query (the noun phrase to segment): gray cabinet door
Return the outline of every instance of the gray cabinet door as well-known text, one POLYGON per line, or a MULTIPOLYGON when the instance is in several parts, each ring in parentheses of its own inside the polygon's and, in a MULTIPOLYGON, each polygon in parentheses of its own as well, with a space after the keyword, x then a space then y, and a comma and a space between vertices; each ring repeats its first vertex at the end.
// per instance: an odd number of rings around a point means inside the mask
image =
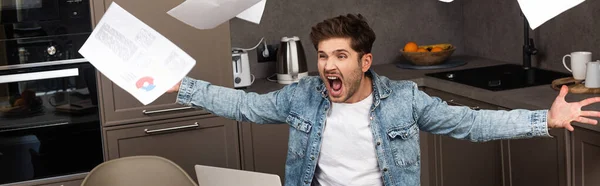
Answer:
MULTIPOLYGON (((233 81, 231 59, 231 50, 229 24, 225 23, 211 30, 199 30, 185 24, 170 16, 166 12, 180 4, 183 0, 115 0, 119 5, 145 23, 166 37, 196 60, 196 66, 189 72, 188 76, 210 82, 217 85, 232 87, 233 81)), ((191 116, 207 113, 203 111, 186 108, 174 103, 176 98, 176 94, 165 94, 150 105, 143 105, 128 93, 113 83, 103 75, 99 74, 99 89, 103 115, 103 125, 107 126, 163 119, 191 116)), ((97 23, 103 14, 104 10, 110 6, 112 0, 102 0, 93 2, 94 18, 97 23)))
MULTIPOLYGON (((503 178, 503 165, 501 141, 492 141, 481 143, 476 143, 464 140, 460 140, 445 136, 437 135, 433 135, 434 154, 428 156, 434 156, 434 163, 430 164, 430 168, 435 170, 434 176, 430 175, 430 185, 447 186, 453 185, 472 186, 479 186, 483 185, 490 186, 502 186, 504 181, 503 178)), ((438 97, 447 102, 451 105, 466 106, 476 109, 491 109, 495 110, 503 108, 497 106, 448 93, 434 89, 424 88, 424 90, 428 95, 438 97)))
POLYGON ((265 124, 261 125, 252 123, 241 122, 241 126, 242 132, 241 132, 243 160, 243 169, 253 171, 280 175, 279 176, 283 183, 285 176, 285 166, 288 148, 289 126, 288 124, 265 124))
POLYGON ((154 155, 166 158, 174 162, 183 168, 192 178, 196 179, 194 168, 195 164, 240 169, 240 159, 237 122, 220 117, 207 117, 209 118, 183 119, 167 120, 159 122, 150 122, 146 125, 131 127, 130 126, 105 128, 106 155, 108 160, 129 156, 144 155, 154 155))
POLYGON ((495 186, 503 186, 503 176, 502 163, 501 146, 500 141, 493 141, 481 143, 476 143, 452 138, 445 136, 435 136, 437 149, 436 154, 437 158, 436 164, 438 185, 445 186, 455 185, 470 186, 478 186, 482 185, 495 186))
POLYGON ((566 134, 566 130, 560 129, 554 129, 549 132, 555 138, 538 138, 528 139, 510 140, 503 142, 503 149, 509 149, 503 152, 508 166, 505 167, 509 174, 505 179, 510 180, 510 186, 528 186, 533 185, 556 186, 567 186, 567 163, 566 158, 567 150, 566 146, 567 142, 566 134))
POLYGON ((583 128, 575 127, 575 131, 573 132, 574 140, 573 146, 574 152, 574 180, 575 186, 595 186, 600 185, 600 163, 600 132, 593 131, 583 128))

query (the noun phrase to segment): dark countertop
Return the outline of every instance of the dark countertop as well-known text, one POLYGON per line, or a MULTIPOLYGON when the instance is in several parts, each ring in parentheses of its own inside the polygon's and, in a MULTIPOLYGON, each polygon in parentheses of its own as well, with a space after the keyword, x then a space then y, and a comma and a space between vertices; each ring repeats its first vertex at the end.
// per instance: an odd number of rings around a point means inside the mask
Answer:
MULTIPOLYGON (((448 69, 426 70, 420 70, 402 69, 397 67, 393 64, 376 65, 371 68, 380 75, 385 76, 393 80, 410 80, 415 82, 420 86, 427 87, 470 98, 476 100, 492 104, 511 109, 529 109, 533 110, 540 109, 549 109, 552 103, 558 94, 558 91, 552 89, 550 85, 544 85, 525 88, 502 91, 491 91, 436 78, 425 76, 428 73, 439 72, 453 70, 474 68, 502 64, 506 64, 506 62, 468 56, 458 56, 454 58, 465 60, 469 63, 463 66, 448 69)), ((265 79, 257 79, 252 86, 247 88, 246 91, 261 93, 266 93, 280 89, 286 86, 277 83, 268 81, 265 79)), ((600 95, 588 94, 568 94, 566 98, 567 102, 573 102, 600 95)), ((574 125, 596 131, 600 132, 600 125, 595 126, 576 123, 574 125)), ((583 110, 593 110, 600 111, 600 102, 583 108, 583 110)))

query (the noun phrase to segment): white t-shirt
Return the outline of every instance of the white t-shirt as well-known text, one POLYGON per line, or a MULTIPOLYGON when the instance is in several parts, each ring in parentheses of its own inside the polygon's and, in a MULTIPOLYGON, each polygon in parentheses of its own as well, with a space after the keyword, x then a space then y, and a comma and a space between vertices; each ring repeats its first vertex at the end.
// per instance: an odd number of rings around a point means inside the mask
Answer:
POLYGON ((322 137, 322 142, 321 149, 315 174, 314 185, 329 186, 344 186, 348 185, 359 186, 379 186, 383 185, 381 175, 377 165, 376 151, 370 127, 369 113, 372 103, 372 94, 360 102, 350 104, 340 103, 333 103, 329 114, 326 121, 326 125, 322 137))

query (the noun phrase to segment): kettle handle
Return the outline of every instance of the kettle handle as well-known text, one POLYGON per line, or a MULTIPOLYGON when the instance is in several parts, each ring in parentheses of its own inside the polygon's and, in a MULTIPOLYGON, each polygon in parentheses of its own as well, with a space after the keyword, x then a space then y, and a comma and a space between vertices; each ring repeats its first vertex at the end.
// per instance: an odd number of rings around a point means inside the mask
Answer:
POLYGON ((291 63, 288 67, 288 72, 291 72, 292 77, 294 78, 298 76, 299 69, 298 68, 299 63, 298 58, 298 54, 297 45, 295 41, 291 40, 292 41, 288 41, 287 43, 289 50, 287 51, 288 53, 288 59, 287 61, 291 63))

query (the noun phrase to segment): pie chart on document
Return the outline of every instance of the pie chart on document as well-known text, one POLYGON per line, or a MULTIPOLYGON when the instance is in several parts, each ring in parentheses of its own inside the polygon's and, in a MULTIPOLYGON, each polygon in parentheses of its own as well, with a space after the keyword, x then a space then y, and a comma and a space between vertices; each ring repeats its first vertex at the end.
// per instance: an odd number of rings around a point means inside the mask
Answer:
POLYGON ((153 90, 156 86, 154 84, 154 79, 152 77, 148 76, 145 76, 141 78, 136 82, 136 87, 141 90, 149 91, 153 90))

